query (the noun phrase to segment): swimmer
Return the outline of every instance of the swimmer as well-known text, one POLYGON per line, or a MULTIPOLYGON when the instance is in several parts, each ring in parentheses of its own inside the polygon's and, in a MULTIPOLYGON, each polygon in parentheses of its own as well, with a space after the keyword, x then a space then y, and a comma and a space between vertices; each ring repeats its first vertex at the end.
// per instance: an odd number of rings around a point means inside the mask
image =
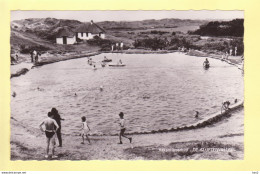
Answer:
POLYGON ((44 89, 37 87, 37 90, 40 91, 44 91, 44 89))
POLYGON ((196 112, 195 118, 198 118, 199 114, 199 112, 198 111, 194 111, 196 112))
POLYGON ((16 97, 16 92, 13 92, 12 95, 14 97, 16 97))

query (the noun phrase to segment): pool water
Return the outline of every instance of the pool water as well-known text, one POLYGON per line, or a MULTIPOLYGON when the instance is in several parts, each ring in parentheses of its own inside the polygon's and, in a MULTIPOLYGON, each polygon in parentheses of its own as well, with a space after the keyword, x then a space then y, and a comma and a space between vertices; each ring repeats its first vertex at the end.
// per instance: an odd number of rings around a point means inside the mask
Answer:
POLYGON ((188 56, 180 53, 158 54, 133 54, 107 53, 91 57, 96 63, 97 71, 87 63, 87 58, 83 58, 54 63, 30 70, 26 75, 11 79, 11 91, 17 93, 17 97, 11 97, 11 116, 19 121, 36 128, 38 128, 41 121, 46 117, 48 112, 54 107, 58 110, 61 116, 66 121, 62 121, 62 132, 68 134, 79 134, 81 125, 81 117, 86 116, 89 125, 92 130, 90 134, 114 134, 118 132, 119 128, 119 112, 125 112, 126 125, 128 133, 143 132, 154 130, 164 129, 191 124, 197 122, 207 115, 220 111, 222 101, 229 100, 232 104, 235 99, 243 100, 243 88, 244 86, 242 72, 237 68, 219 60, 209 59, 211 66, 208 70, 203 69, 202 65, 205 58, 188 56), (100 62, 104 56, 114 61, 109 64, 116 64, 120 58, 126 67, 107 67, 102 68, 100 62), (195 118, 195 111, 199 111, 200 115, 199 118, 195 118), (101 85, 104 90, 99 90, 101 85))

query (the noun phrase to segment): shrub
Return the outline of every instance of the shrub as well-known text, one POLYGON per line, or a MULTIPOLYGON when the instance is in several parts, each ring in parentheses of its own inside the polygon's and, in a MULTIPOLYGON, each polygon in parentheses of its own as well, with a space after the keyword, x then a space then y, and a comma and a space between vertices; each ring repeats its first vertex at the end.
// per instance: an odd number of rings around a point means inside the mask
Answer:
POLYGON ((20 45, 20 53, 27 54, 28 54, 33 51, 35 50, 39 52, 43 52, 48 50, 50 49, 41 45, 35 46, 30 46, 20 45))
POLYGON ((133 44, 135 48, 141 48, 139 47, 149 48, 153 50, 162 49, 164 49, 165 48, 167 44, 165 40, 158 38, 148 38, 146 39, 136 40, 133 44))
POLYGON ((208 24, 200 26, 200 29, 197 30, 193 32, 189 32, 189 34, 198 34, 204 36, 228 36, 243 37, 244 35, 244 19, 235 19, 231 21, 226 21, 220 22, 216 21, 210 22, 208 24))
POLYGON ((89 40, 86 42, 90 45, 98 46, 101 47, 102 52, 103 51, 107 51, 111 49, 111 47, 112 41, 111 41, 107 39, 102 39, 99 37, 94 36, 94 38, 90 40, 89 40))

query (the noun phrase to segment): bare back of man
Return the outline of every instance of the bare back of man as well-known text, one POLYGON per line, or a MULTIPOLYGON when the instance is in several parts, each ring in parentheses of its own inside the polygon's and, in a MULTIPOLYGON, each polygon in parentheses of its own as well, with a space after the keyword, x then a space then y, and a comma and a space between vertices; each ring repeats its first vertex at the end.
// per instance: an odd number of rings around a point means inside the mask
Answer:
POLYGON ((52 158, 56 157, 54 156, 55 144, 55 133, 59 127, 56 121, 52 118, 51 118, 52 116, 48 114, 49 117, 44 120, 43 121, 40 125, 40 127, 41 131, 45 132, 46 138, 47 147, 46 150, 46 156, 44 157, 48 158, 49 156, 49 147, 51 143, 52 147, 52 158), (45 130, 43 130, 42 126, 44 125, 45 126, 45 130), (55 128, 56 125, 56 130, 55 128))

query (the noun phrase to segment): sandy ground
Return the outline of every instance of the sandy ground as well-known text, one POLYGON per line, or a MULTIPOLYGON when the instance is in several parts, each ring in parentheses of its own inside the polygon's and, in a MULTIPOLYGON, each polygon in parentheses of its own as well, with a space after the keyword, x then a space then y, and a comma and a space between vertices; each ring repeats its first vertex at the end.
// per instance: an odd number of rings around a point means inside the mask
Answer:
MULTIPOLYGON (((80 136, 63 135, 64 144, 62 148, 58 147, 56 148, 57 160, 141 160, 184 159, 217 159, 230 160, 237 159, 242 160, 244 155, 244 113, 243 108, 232 113, 231 117, 226 118, 215 124, 202 128, 191 130, 186 130, 175 132, 138 135, 130 135, 134 138, 132 144, 126 139, 122 145, 116 143, 119 141, 117 136, 91 136, 91 145, 87 144, 82 145, 80 136)), ((11 160, 47 160, 44 158, 45 152, 45 135, 38 129, 33 128, 28 125, 22 125, 11 117, 11 160)), ((60 55, 42 55, 41 61, 47 63, 51 63, 78 57, 79 56, 94 55, 99 53, 85 53, 81 55, 64 55, 64 57, 60 57, 60 55)), ((30 61, 30 57, 25 55, 23 61, 23 62, 11 66, 11 75, 24 68, 30 69, 33 65, 30 61)), ((241 57, 232 57, 233 64, 237 64, 241 63, 241 57)), ((139 53, 149 53, 146 51, 142 51, 139 53)), ((131 53, 136 53, 136 51, 132 51, 131 53)))
MULTIPOLYGON (((139 135, 131 135, 133 138, 133 142, 131 145, 127 139, 123 139, 123 144, 117 144, 119 141, 117 136, 90 136, 91 145, 85 142, 85 144, 81 144, 82 138, 78 136, 63 135, 63 147, 57 147, 56 150, 57 160, 141 160, 184 159, 209 159, 213 160, 216 159, 229 160, 236 159, 243 160, 244 148, 243 144, 244 140, 244 116, 243 108, 242 108, 232 113, 231 117, 225 119, 213 125, 198 129, 167 133, 163 133, 139 135)), ((11 160, 47 160, 44 158, 45 152, 45 134, 38 129, 32 128, 27 125, 22 125, 11 117, 11 160)))

